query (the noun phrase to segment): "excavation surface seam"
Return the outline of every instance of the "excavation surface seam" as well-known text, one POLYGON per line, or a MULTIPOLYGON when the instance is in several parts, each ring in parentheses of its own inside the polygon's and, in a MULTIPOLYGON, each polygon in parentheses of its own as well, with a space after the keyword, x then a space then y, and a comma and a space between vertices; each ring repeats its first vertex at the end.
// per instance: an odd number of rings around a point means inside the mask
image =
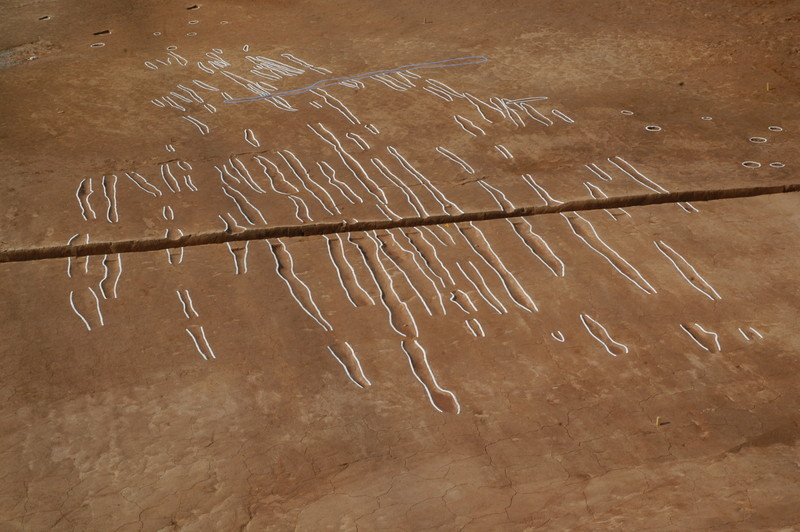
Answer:
POLYGON ((422 217, 403 218, 398 220, 348 221, 282 226, 271 226, 240 230, 236 232, 219 231, 188 234, 175 238, 160 238, 111 241, 82 244, 9 249, 0 251, 0 263, 30 261, 59 258, 141 252, 233 242, 277 238, 286 238, 389 229, 534 216, 558 213, 688 202, 696 202, 800 192, 800 183, 772 186, 706 190, 695 190, 654 194, 631 195, 589 200, 576 200, 550 205, 521 207, 511 210, 494 210, 422 217))

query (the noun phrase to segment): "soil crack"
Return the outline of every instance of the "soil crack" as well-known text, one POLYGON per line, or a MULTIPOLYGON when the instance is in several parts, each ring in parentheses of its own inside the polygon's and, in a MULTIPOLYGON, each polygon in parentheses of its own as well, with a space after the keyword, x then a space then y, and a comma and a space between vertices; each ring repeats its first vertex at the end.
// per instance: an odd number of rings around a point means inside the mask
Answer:
POLYGON ((582 211, 676 203, 708 201, 800 192, 800 184, 781 185, 743 188, 692 190, 675 192, 620 196, 608 198, 569 201, 555 205, 525 206, 507 210, 491 210, 407 218, 396 220, 348 221, 250 228, 237 232, 218 231, 188 234, 175 238, 136 239, 79 244, 11 249, 0 251, 0 263, 42 260, 46 259, 142 252, 245 241, 323 235, 470 222, 582 211))

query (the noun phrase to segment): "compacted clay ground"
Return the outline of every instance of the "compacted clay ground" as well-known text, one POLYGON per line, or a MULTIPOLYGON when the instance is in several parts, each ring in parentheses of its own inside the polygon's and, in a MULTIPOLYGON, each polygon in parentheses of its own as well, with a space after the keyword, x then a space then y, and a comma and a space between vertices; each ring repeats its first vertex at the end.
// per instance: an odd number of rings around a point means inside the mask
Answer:
POLYGON ((800 114, 800 5, 797 1, 495 2, 82 2, 59 0, 0 5, 0 284, 2 291, 0 394, 0 530, 735 530, 788 530, 800 525, 798 357, 798 181, 800 114), (425 225, 437 215, 475 220, 425 225), (181 247, 199 234, 215 244, 181 247), (541 213, 518 218, 513 209, 529 207, 541 213), (302 230, 338 222, 311 236, 302 230), (614 199, 639 197, 621 209, 614 199))

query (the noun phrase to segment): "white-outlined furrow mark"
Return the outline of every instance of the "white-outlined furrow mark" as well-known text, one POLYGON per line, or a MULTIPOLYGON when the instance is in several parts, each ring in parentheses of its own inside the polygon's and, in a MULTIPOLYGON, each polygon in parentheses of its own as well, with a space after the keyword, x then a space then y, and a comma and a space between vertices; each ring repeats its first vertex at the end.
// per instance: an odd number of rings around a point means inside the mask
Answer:
POLYGON ((248 270, 247 261, 249 246, 249 241, 245 241, 244 246, 237 248, 233 248, 230 242, 226 242, 227 247, 232 256, 235 268, 235 275, 246 274, 248 270))
POLYGON ((463 115, 453 115, 454 120, 464 131, 473 136, 486 135, 485 131, 470 120, 462 116, 463 115))
MULTIPOLYGON (((344 369, 349 379, 360 388, 364 388, 367 386, 371 386, 371 382, 367 378, 353 348, 348 342, 343 342, 348 350, 339 356, 331 346, 326 346, 330 353, 344 369)), ((337 346, 339 349, 341 352, 341 347, 337 346)))
POLYGON ((182 118, 195 126, 199 130, 202 135, 207 135, 210 131, 209 126, 197 119, 189 115, 182 116, 182 118))
POLYGON ((441 412, 460 413, 460 405, 455 395, 450 391, 442 388, 437 382, 434 374, 427 359, 427 355, 425 350, 417 340, 414 339, 409 342, 405 341, 401 341, 401 348, 406 355, 412 372, 416 378, 424 388, 431 404, 437 411, 441 412))
POLYGON ((326 331, 333 331, 333 328, 330 324, 324 317, 314 301, 310 290, 306 284, 295 274, 293 267, 293 259, 285 244, 279 238, 276 245, 269 241, 265 241, 275 261, 275 270, 278 275, 285 283, 289 289, 290 293, 302 310, 326 331), (288 278, 283 272, 288 272, 288 278))
POLYGON ((92 329, 88 321, 77 309, 74 303, 74 291, 70 291, 69 299, 70 305, 75 314, 79 317, 89 331, 93 330, 92 329))
MULTIPOLYGON (((265 194, 266 192, 255 180, 244 163, 237 157, 233 156, 228 159, 231 168, 239 178, 235 178, 237 182, 244 181, 252 191, 261 194, 265 194)), ((226 173, 232 177, 234 177, 232 173, 228 170, 227 165, 222 165, 226 173)))
POLYGON ((513 159, 514 157, 508 149, 503 145, 494 145, 495 149, 506 159, 513 159))
POLYGON ((387 151, 400 163, 403 168, 423 186, 440 206, 444 214, 454 214, 448 210, 448 208, 454 210, 456 215, 464 213, 456 204, 452 202, 426 177, 413 166, 404 156, 400 154, 398 150, 392 146, 387 146, 387 151))
MULTIPOLYGON (((580 320, 586 329, 593 338, 601 344, 608 353, 615 357, 622 354, 626 354, 630 351, 627 346, 614 340, 610 335, 604 326, 587 314, 580 314, 580 320)), ((563 334, 562 339, 563 342, 563 334)))
POLYGON ((355 205, 355 201, 351 198, 351 194, 359 203, 363 203, 363 199, 351 189, 347 183, 336 178, 336 172, 334 168, 329 165, 326 161, 321 161, 316 163, 320 171, 334 188, 351 204, 355 205), (349 193, 345 192, 345 188, 349 193))
POLYGON ((269 159, 261 155, 257 155, 252 158, 262 167, 264 175, 267 177, 271 189, 278 194, 285 195, 289 195, 293 193, 300 192, 298 188, 287 180, 285 176, 277 165, 269 159), (282 183, 291 189, 290 193, 276 189, 275 182, 278 178, 272 176, 265 162, 271 166, 273 172, 280 178, 282 183))
POLYGON ((153 185, 137 172, 132 171, 130 172, 125 172, 125 175, 139 188, 145 192, 155 197, 162 196, 163 194, 159 188, 153 185))
POLYGON ((685 280, 694 288, 712 301, 723 299, 718 293, 696 270, 687 260, 671 247, 662 241, 653 241, 654 244, 661 254, 665 256, 685 280))
POLYGON ((172 173, 170 168, 169 163, 160 163, 160 170, 162 179, 172 193, 176 193, 181 191, 180 185, 178 181, 172 173))
POLYGON ((415 337, 419 334, 416 323, 406 303, 402 301, 394 289, 393 280, 380 259, 380 244, 367 233, 365 234, 373 245, 372 257, 371 261, 380 268, 373 268, 370 264, 370 260, 366 250, 359 244, 351 240, 348 233, 348 241, 355 246, 361 254, 363 262, 373 281, 378 291, 381 303, 387 311, 390 327, 401 336, 408 337, 415 337), (401 313, 406 319, 402 320, 400 316, 401 313))
MULTIPOLYGON (((393 231, 385 231, 390 237, 397 248, 401 250, 406 256, 410 257, 417 269, 425 278, 430 284, 432 289, 437 297, 442 313, 446 315, 446 311, 441 293, 432 277, 425 270, 429 270, 429 266, 421 254, 418 257, 419 250, 416 249, 413 243, 405 233, 401 230, 398 231, 406 241, 410 245, 412 249, 408 249, 398 240, 393 231)), ((418 291, 419 298, 422 298, 418 291)), ((429 309, 429 316, 431 313, 429 309)))
POLYGON ((315 89, 309 92, 322 98, 325 104, 339 112, 343 116, 353 125, 358 125, 362 123, 349 109, 343 102, 329 93, 324 89, 315 89))
POLYGON ((468 244, 475 254, 481 258, 499 278, 507 294, 518 307, 528 312, 539 311, 538 307, 533 299, 522 286, 493 249, 484 233, 470 221, 467 228, 462 228, 456 225, 457 230, 468 244), (470 237, 470 233, 478 237, 470 237))
POLYGON ((616 161, 609 158, 607 160, 626 175, 639 184, 657 194, 668 193, 669 191, 640 172, 630 163, 624 159, 618 156, 615 156, 616 161), (618 163, 621 163, 628 167, 628 169, 624 168, 618 163), (633 175, 635 172, 636 176, 633 175))
POLYGON ((529 221, 524 218, 516 218, 523 223, 516 223, 511 220, 507 219, 515 233, 532 254, 548 268, 555 277, 565 277, 565 264, 555 253, 550 247, 543 237, 533 231, 533 228, 529 221))
POLYGON ((383 177, 390 183, 399 189, 418 217, 428 216, 427 212, 419 199, 410 187, 396 175, 392 173, 386 165, 379 158, 371 158, 371 162, 383 177))
POLYGON ((485 281, 471 261, 467 261, 472 267, 478 273, 483 285, 487 291, 500 306, 500 308, 491 302, 480 287, 469 275, 464 269, 459 262, 456 262, 456 266, 475 291, 493 310, 499 314, 507 313, 508 312, 486 286, 485 281))
POLYGON ((452 152, 440 146, 435 148, 436 151, 451 161, 457 164, 465 171, 470 174, 474 174, 475 170, 467 163, 463 159, 452 152))
MULTIPOLYGON (((607 199, 608 197, 602 189, 598 186, 592 183, 588 182, 584 182, 584 185, 587 189, 590 195, 594 199, 607 199)), ((625 209, 621 208, 617 208, 615 210, 622 214, 617 214, 613 213, 608 209, 603 209, 614 221, 618 221, 618 218, 623 215, 627 215, 628 217, 632 217, 625 209)))
POLYGON ((332 147, 351 174, 362 186, 365 190, 378 200, 379 203, 386 204, 387 202, 385 195, 381 189, 370 177, 358 161, 345 150, 336 136, 328 130, 320 123, 317 125, 331 137, 328 139, 307 123, 307 127, 312 131, 322 140, 327 144, 332 147), (368 181, 372 186, 371 188, 367 183, 368 181))
POLYGON ((705 350, 714 353, 721 351, 721 347, 718 338, 718 334, 712 331, 707 331, 697 323, 691 324, 680 324, 681 329, 699 346, 705 350))
POLYGON ((93 215, 93 219, 96 219, 96 215, 89 204, 88 198, 91 193, 91 178, 88 179, 88 188, 86 185, 87 180, 85 177, 79 184, 75 194, 77 200, 81 209, 81 215, 84 221, 88 221, 87 212, 89 212, 93 215), (89 191, 87 194, 87 187, 89 191))
POLYGON ((366 290, 359 284, 356 273, 352 265, 348 260, 345 254, 345 249, 340 235, 336 235, 339 245, 338 247, 333 244, 333 239, 323 234, 326 241, 326 246, 331 263, 336 271, 338 279, 342 288, 351 304, 356 307, 368 305, 361 293, 366 297, 370 304, 375 305, 374 301, 366 290), (342 263, 346 264, 347 268, 342 267, 342 263))
POLYGON ((604 181, 609 181, 613 180, 613 177, 600 168, 597 164, 593 163, 589 165, 584 165, 587 169, 600 179, 604 181))
POLYGON ((638 270, 622 257, 602 240, 591 223, 576 212, 572 212, 570 217, 563 213, 560 214, 567 222, 573 233, 591 249, 604 258, 617 271, 621 274, 638 288, 649 295, 657 293, 656 289, 640 274, 638 270))
POLYGON ((288 150, 283 150, 283 152, 293 159, 295 164, 299 167, 300 173, 293 164, 279 152, 279 155, 284 161, 301 183, 304 189, 314 196, 324 209, 328 213, 333 216, 333 213, 326 204, 306 183, 307 180, 327 199, 331 207, 338 214, 342 214, 332 197, 325 188, 315 181, 297 156, 292 152, 288 150), (302 171, 302 177, 300 174, 302 171))
MULTIPOLYGON (((367 234, 379 247, 381 253, 389 262, 402 276, 405 280, 407 285, 417 297, 428 315, 432 316, 433 314, 426 300, 416 286, 411 280, 404 268, 400 264, 401 256, 398 252, 396 259, 391 252, 394 251, 389 244, 378 236, 377 230, 367 234)), ((392 240, 396 243, 393 235, 387 231, 392 240)))
POLYGON ((209 359, 207 358, 217 359, 209 343, 203 327, 192 326, 195 330, 200 332, 199 337, 202 341, 202 343, 205 347, 207 354, 201 347, 201 345, 195 332, 187 328, 185 330, 189 335, 192 340, 197 351, 205 361, 209 359))
POLYGON ((514 205, 506 196, 502 191, 484 181, 484 179, 478 179, 478 184, 491 195, 493 199, 500 209, 506 211, 517 209, 514 205))
POLYGON ((446 283, 441 275, 435 271, 430 260, 423 252, 412 237, 413 236, 400 229, 400 233, 405 239, 411 247, 411 249, 421 262, 422 267, 418 262, 418 266, 422 270, 429 272, 432 277, 437 279, 441 285, 442 289, 446 287, 446 283))
POLYGON ((542 200, 546 206, 549 206, 551 202, 555 204, 563 204, 564 202, 555 199, 551 196, 547 190, 536 182, 530 174, 523 174, 522 177, 523 181, 531 187, 542 200))
POLYGON ((575 122, 574 120, 565 114, 561 111, 557 109, 554 109, 551 111, 553 115, 559 118, 565 122, 571 124, 575 122))
POLYGON ((255 147, 260 147, 260 143, 254 133, 252 129, 246 128, 244 131, 244 140, 249 144, 255 147))

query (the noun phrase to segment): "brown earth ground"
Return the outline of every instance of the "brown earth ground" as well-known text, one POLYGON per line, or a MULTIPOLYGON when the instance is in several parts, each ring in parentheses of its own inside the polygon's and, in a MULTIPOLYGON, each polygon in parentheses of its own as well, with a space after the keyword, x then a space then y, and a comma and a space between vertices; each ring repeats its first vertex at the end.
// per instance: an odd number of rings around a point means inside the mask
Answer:
POLYGON ((695 189, 713 201, 580 211, 452 225, 165 249, 0 264, 0 530, 790 530, 800 526, 798 272, 798 193, 713 200, 724 189, 800 184, 800 1, 503 1, 483 2, 225 1, 209 3, 56 0, 0 3, 0 260, 10 250, 216 232, 228 238, 242 228, 479 212, 580 201, 695 189), (469 56, 489 61, 445 68, 412 69, 285 97, 290 112, 263 101, 225 104, 226 100, 298 89, 326 79, 469 56))

